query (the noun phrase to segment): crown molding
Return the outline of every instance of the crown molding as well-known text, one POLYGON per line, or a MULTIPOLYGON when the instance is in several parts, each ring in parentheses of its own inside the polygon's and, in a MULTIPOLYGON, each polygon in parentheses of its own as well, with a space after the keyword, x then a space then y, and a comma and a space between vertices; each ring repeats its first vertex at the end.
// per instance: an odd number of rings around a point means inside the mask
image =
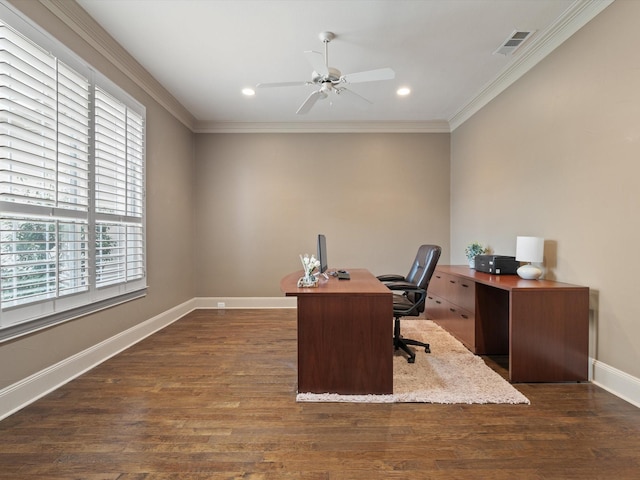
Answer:
POLYGON ((307 123, 300 122, 282 123, 242 123, 198 122, 192 114, 181 104, 78 4, 74 1, 62 0, 38 0, 42 5, 141 88, 189 129, 195 133, 260 133, 309 132, 372 132, 447 133, 451 130, 447 121, 428 122, 333 122, 307 123))
POLYGON ((450 133, 449 123, 445 121, 432 121, 430 122, 322 122, 258 123, 238 123, 201 122, 196 125, 194 133, 450 133))
POLYGON ((492 81, 486 85, 448 120, 421 122, 334 122, 248 123, 200 122, 181 104, 92 18, 75 1, 61 0, 38 0, 41 4, 102 55, 194 133, 284 133, 289 132, 314 133, 448 133, 453 131, 506 89, 608 6, 616 0, 576 0, 553 25, 538 34, 518 52, 518 57, 492 81))
POLYGON ((517 59, 504 69, 495 79, 485 86, 465 105, 449 119, 452 132, 521 77, 555 49, 616 0, 576 0, 557 21, 532 39, 531 43, 523 47, 517 59))
POLYGON ((75 1, 61 0, 39 0, 41 4, 122 72, 189 129, 193 130, 196 122, 195 117, 181 104, 148 72, 75 1))

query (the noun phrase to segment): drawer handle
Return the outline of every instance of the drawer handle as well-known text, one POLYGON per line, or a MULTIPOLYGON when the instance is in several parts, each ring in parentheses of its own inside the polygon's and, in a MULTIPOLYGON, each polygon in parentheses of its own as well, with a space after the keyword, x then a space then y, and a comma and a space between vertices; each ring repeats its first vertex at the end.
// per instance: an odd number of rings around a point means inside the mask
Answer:
POLYGON ((470 286, 466 284, 461 284, 462 287, 467 288, 470 286))
POLYGON ((448 309, 452 312, 455 312, 457 310, 453 308, 448 309))
POLYGON ((437 300, 436 301, 437 304, 441 304, 441 301, 437 300))
POLYGON ((463 314, 461 314, 461 317, 465 319, 468 319, 469 317, 467 315, 463 314))
POLYGON ((456 283, 454 280, 449 280, 449 282, 453 284, 456 283))

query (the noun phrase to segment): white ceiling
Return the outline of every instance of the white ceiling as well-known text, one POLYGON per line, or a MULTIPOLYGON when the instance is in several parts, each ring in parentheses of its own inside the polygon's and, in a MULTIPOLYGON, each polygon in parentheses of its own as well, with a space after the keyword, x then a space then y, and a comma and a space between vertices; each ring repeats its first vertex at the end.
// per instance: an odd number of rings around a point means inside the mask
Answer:
POLYGON ((581 26, 610 2, 600 0, 126 0, 76 0, 80 5, 175 97, 194 116, 201 127, 277 124, 287 125, 333 123, 397 123, 429 127, 459 123, 581 26), (307 115, 296 115, 296 111, 315 86, 259 89, 254 97, 243 97, 241 90, 261 82, 303 81, 310 80, 312 69, 302 51, 309 50, 324 51, 318 34, 323 31, 333 31, 337 36, 329 45, 329 64, 346 74, 384 67, 391 67, 397 73, 394 80, 353 84, 350 89, 372 101, 373 105, 361 105, 341 96, 319 101, 307 115), (536 30, 535 34, 512 55, 506 56, 493 53, 515 30, 536 30), (395 92, 399 86, 411 87, 411 95, 400 99, 395 92))

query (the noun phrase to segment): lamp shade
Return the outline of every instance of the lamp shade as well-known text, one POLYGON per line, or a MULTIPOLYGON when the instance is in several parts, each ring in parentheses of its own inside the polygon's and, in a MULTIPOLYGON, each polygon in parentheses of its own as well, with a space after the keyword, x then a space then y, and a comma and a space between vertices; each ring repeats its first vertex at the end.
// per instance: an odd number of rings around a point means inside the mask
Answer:
POLYGON ((516 253, 516 260, 524 262, 535 262, 539 263, 543 261, 544 245, 544 238, 528 236, 517 236, 516 253))
MULTIPOLYGON (((516 253, 516 260, 523 262, 531 262, 540 263, 543 261, 544 245, 544 239, 539 237, 517 236, 516 253)), ((534 280, 540 278, 542 274, 542 269, 536 266, 530 264, 526 264, 519 267, 517 270, 518 275, 523 279, 534 280)))

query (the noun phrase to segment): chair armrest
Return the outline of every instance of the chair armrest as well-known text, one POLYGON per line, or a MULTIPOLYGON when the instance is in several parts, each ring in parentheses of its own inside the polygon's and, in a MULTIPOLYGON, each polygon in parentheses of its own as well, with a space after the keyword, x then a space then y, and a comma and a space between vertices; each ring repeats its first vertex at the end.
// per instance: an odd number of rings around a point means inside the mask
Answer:
POLYGON ((404 281, 407 280, 403 276, 396 274, 386 274, 382 275, 375 277, 382 282, 404 281))
POLYGON ((384 284, 388 288, 392 290, 415 291, 424 290, 420 288, 420 287, 413 283, 404 281, 395 281, 384 284))
POLYGON ((400 298, 404 300, 397 302, 394 300, 393 306, 394 316, 413 316, 417 315, 424 310, 424 306, 426 299, 426 290, 407 282, 398 282, 401 283, 395 286, 403 288, 397 288, 404 292, 401 294, 394 294, 394 298, 400 298))

